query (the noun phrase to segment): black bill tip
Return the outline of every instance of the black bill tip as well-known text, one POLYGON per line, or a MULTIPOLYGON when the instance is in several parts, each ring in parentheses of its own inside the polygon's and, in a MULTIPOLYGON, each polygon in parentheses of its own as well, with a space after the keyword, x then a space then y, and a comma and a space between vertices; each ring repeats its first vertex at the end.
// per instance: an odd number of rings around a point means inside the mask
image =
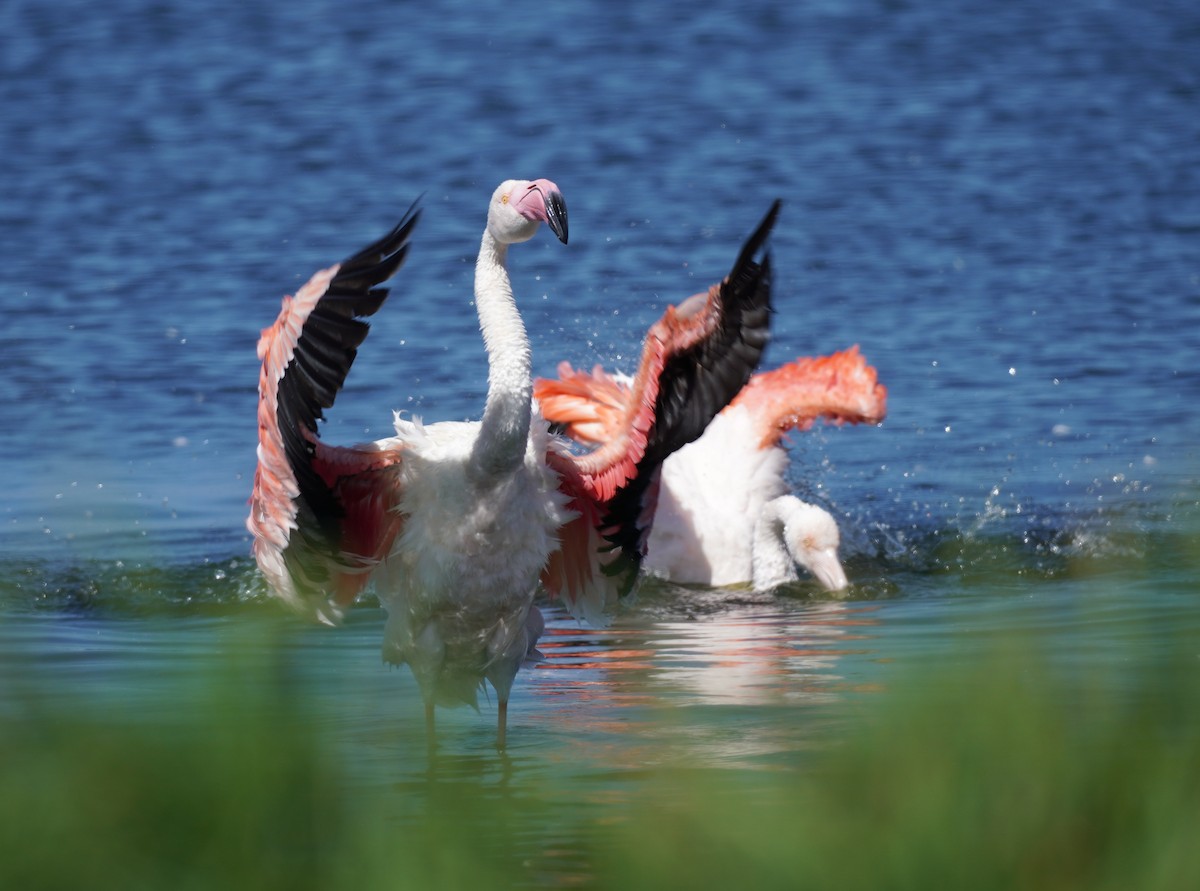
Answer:
POLYGON ((568 221, 566 205, 562 195, 558 192, 549 192, 543 195, 546 204, 547 220, 549 227, 555 235, 562 243, 567 244, 568 240, 568 221))

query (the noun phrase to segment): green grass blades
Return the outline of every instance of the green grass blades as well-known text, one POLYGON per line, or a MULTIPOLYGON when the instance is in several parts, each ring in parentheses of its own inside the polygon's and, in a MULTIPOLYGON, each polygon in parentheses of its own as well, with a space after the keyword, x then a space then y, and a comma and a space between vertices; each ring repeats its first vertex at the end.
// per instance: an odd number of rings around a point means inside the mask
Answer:
POLYGON ((414 772, 407 760, 427 757, 420 747, 395 751, 400 781, 352 770, 330 715, 321 715, 287 671, 260 658, 186 685, 186 718, 134 720, 78 702, 24 702, 0 723, 0 888, 224 889, 594 887, 621 888, 772 888, 1173 889, 1200 886, 1195 837, 1200 821, 1200 700, 1196 647, 1164 643, 1163 657, 1132 668, 1120 689, 1047 666, 1036 648, 1016 647, 941 661, 939 672, 903 676, 882 692, 853 698, 816 747, 762 769, 722 770, 704 764, 628 765, 628 771, 582 776, 567 769, 518 768, 505 780, 496 754, 446 752, 439 772, 414 772))
POLYGON ((603 866, 604 885, 625 888, 814 888, 1129 889, 1200 887, 1200 856, 1194 843, 1200 820, 1200 661, 1195 650, 1180 653, 1128 683, 1123 695, 1101 694, 1085 682, 1072 689, 1028 650, 1007 651, 976 660, 955 677, 915 676, 888 693, 883 708, 852 723, 848 736, 785 773, 665 771, 641 791, 611 848, 621 853, 603 866))

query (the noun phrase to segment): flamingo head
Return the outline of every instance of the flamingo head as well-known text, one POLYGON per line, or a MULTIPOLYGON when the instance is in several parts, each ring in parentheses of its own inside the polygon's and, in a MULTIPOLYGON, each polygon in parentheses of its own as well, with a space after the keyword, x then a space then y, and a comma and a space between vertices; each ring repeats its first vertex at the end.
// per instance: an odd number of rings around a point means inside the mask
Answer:
POLYGON ((513 244, 529 240, 542 222, 547 223, 558 239, 565 244, 568 238, 567 210, 564 199, 556 184, 547 179, 532 180, 508 180, 501 184, 494 193, 489 207, 487 227, 489 231, 500 243, 513 244))
POLYGON ((801 502, 802 507, 794 512, 786 524, 785 535, 787 546, 794 560, 810 572, 824 588, 833 591, 841 591, 849 585, 838 556, 840 536, 835 519, 823 508, 801 502))

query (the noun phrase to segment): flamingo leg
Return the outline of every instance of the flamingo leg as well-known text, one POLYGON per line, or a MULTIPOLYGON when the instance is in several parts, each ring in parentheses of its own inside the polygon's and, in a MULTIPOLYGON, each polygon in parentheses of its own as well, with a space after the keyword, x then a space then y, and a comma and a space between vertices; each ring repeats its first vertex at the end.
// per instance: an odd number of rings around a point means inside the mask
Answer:
POLYGON ((436 748, 436 733, 434 704, 432 700, 425 701, 425 718, 427 742, 427 747, 432 753, 436 748))
POLYGON ((506 747, 506 734, 507 712, 508 703, 506 698, 498 700, 498 720, 496 746, 498 751, 503 751, 506 747))

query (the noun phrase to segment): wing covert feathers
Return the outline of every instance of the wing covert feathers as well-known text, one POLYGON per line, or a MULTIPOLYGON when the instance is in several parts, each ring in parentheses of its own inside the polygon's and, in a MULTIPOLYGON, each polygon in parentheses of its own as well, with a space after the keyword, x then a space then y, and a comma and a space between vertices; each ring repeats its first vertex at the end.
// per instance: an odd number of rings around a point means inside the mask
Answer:
MULTIPOLYGON (((776 444, 789 430, 808 430, 818 419, 837 425, 883 422, 887 412, 887 389, 879 383, 877 373, 856 346, 822 357, 800 357, 776 369, 756 373, 729 405, 744 407, 755 420, 762 449, 776 444)), ((566 435, 584 445, 602 444, 617 433, 620 418, 629 397, 629 386, 597 365, 591 372, 576 371, 566 362, 559 364, 559 379, 538 381, 539 402, 545 419, 561 426, 566 435)))
POLYGON ((878 380, 876 369, 867 363, 855 344, 846 350, 822 357, 801 357, 778 368, 755 375, 731 404, 745 407, 753 418, 760 438, 759 448, 774 446, 786 432, 795 429, 806 430, 820 418, 835 425, 883 422, 887 412, 887 389, 878 380))
POLYGON ((319 441, 317 425, 338 394, 370 327, 363 319, 376 313, 389 293, 382 286, 404 262, 419 212, 414 205, 390 233, 339 264, 317 272, 293 297, 285 297, 276 322, 263 331, 259 343, 258 463, 247 526, 254 537, 254 556, 275 593, 290 604, 325 621, 336 621, 340 606, 350 602, 364 584, 385 540, 398 533, 398 520, 387 518, 388 497, 368 492, 360 476, 382 473, 401 460, 398 453, 380 451, 371 446, 349 448, 327 447, 319 441))
POLYGON ((775 202, 743 247, 731 271, 722 282, 668 309, 647 333, 637 374, 623 395, 622 385, 600 372, 575 374, 568 365, 560 365, 561 381, 535 381, 535 397, 553 404, 560 394, 599 396, 591 401, 566 399, 556 404, 580 407, 584 414, 576 418, 554 417, 543 409, 547 419, 582 425, 598 448, 589 454, 555 459, 572 463, 580 475, 576 482, 601 509, 594 527, 612 552, 604 572, 631 588, 645 551, 657 499, 661 464, 672 452, 699 437, 712 419, 745 385, 756 368, 769 338, 770 290, 770 259, 764 248, 781 204, 775 202), (610 432, 603 440, 595 438, 602 429, 610 432))

